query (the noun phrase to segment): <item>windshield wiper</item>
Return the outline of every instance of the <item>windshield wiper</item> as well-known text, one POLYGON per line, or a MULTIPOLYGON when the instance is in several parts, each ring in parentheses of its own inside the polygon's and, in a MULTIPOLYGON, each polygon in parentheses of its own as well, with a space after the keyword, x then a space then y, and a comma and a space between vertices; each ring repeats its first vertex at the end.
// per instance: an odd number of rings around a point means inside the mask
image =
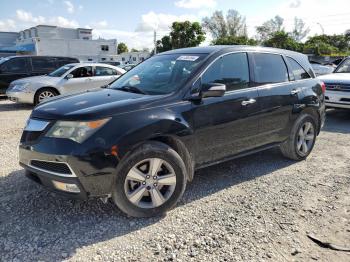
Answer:
POLYGON ((115 88, 116 90, 120 90, 128 92, 139 93, 137 94, 142 94, 146 95, 147 93, 140 89, 134 86, 121 86, 123 87, 115 88))

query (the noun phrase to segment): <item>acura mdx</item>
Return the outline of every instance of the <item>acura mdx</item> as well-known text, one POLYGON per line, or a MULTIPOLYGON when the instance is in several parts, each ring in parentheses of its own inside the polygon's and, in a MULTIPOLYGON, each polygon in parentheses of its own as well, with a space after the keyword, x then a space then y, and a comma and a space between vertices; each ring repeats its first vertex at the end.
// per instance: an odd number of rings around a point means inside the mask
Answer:
POLYGON ((50 189, 70 197, 85 199, 97 197, 106 200, 110 197, 122 211, 131 216, 142 217, 159 215, 172 208, 183 194, 187 183, 193 179, 194 170, 273 147, 279 147, 283 155, 294 160, 303 160, 310 154, 325 119, 324 84, 316 78, 306 56, 294 52, 278 49, 243 46, 211 46, 173 50, 156 55, 133 68, 107 87, 99 90, 50 99, 34 109, 24 129, 19 146, 19 160, 28 177, 50 189))

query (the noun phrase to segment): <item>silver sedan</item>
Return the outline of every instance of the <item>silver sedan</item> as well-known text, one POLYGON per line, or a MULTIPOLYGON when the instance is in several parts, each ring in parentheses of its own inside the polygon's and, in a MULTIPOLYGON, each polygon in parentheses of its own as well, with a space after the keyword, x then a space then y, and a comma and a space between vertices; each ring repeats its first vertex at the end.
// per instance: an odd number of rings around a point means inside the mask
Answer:
POLYGON ((125 72, 125 70, 111 65, 95 63, 76 63, 74 64, 68 64, 47 75, 30 77, 17 80, 12 82, 6 92, 7 97, 12 101, 22 103, 37 104, 48 98, 59 95, 61 95, 77 93, 107 85, 116 79, 125 72))

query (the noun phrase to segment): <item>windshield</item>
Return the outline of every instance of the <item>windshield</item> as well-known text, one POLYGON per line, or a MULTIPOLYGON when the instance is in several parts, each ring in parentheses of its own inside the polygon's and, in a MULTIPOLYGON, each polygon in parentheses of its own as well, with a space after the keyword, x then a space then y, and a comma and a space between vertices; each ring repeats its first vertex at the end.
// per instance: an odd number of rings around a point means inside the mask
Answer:
POLYGON ((345 61, 341 63, 335 71, 335 73, 350 73, 350 59, 346 59, 345 61))
POLYGON ((123 75, 109 87, 113 89, 130 90, 137 90, 141 93, 152 95, 168 94, 176 90, 188 80, 193 72, 197 69, 207 54, 171 54, 169 55, 163 55, 155 56, 145 61, 132 69, 123 75))
POLYGON ((69 70, 75 66, 73 65, 67 65, 63 66, 54 71, 49 74, 48 75, 48 76, 55 77, 60 77, 64 74, 69 70))

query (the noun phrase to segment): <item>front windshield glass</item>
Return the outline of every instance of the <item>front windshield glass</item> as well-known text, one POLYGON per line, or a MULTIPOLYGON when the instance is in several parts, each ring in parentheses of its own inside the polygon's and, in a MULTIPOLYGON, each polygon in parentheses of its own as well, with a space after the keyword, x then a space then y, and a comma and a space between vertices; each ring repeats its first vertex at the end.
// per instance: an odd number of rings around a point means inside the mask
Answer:
POLYGON ((206 54, 171 54, 167 55, 160 55, 152 57, 129 71, 116 80, 109 88, 133 91, 137 90, 141 93, 152 95, 168 94, 176 90, 186 82, 194 71, 198 68, 201 63, 206 56, 206 54))
POLYGON ((73 65, 67 65, 63 66, 54 71, 49 74, 48 75, 48 76, 55 77, 60 77, 64 74, 69 70, 75 66, 73 65))
POLYGON ((350 73, 350 59, 346 59, 345 61, 341 63, 337 69, 336 68, 335 73, 350 73))

